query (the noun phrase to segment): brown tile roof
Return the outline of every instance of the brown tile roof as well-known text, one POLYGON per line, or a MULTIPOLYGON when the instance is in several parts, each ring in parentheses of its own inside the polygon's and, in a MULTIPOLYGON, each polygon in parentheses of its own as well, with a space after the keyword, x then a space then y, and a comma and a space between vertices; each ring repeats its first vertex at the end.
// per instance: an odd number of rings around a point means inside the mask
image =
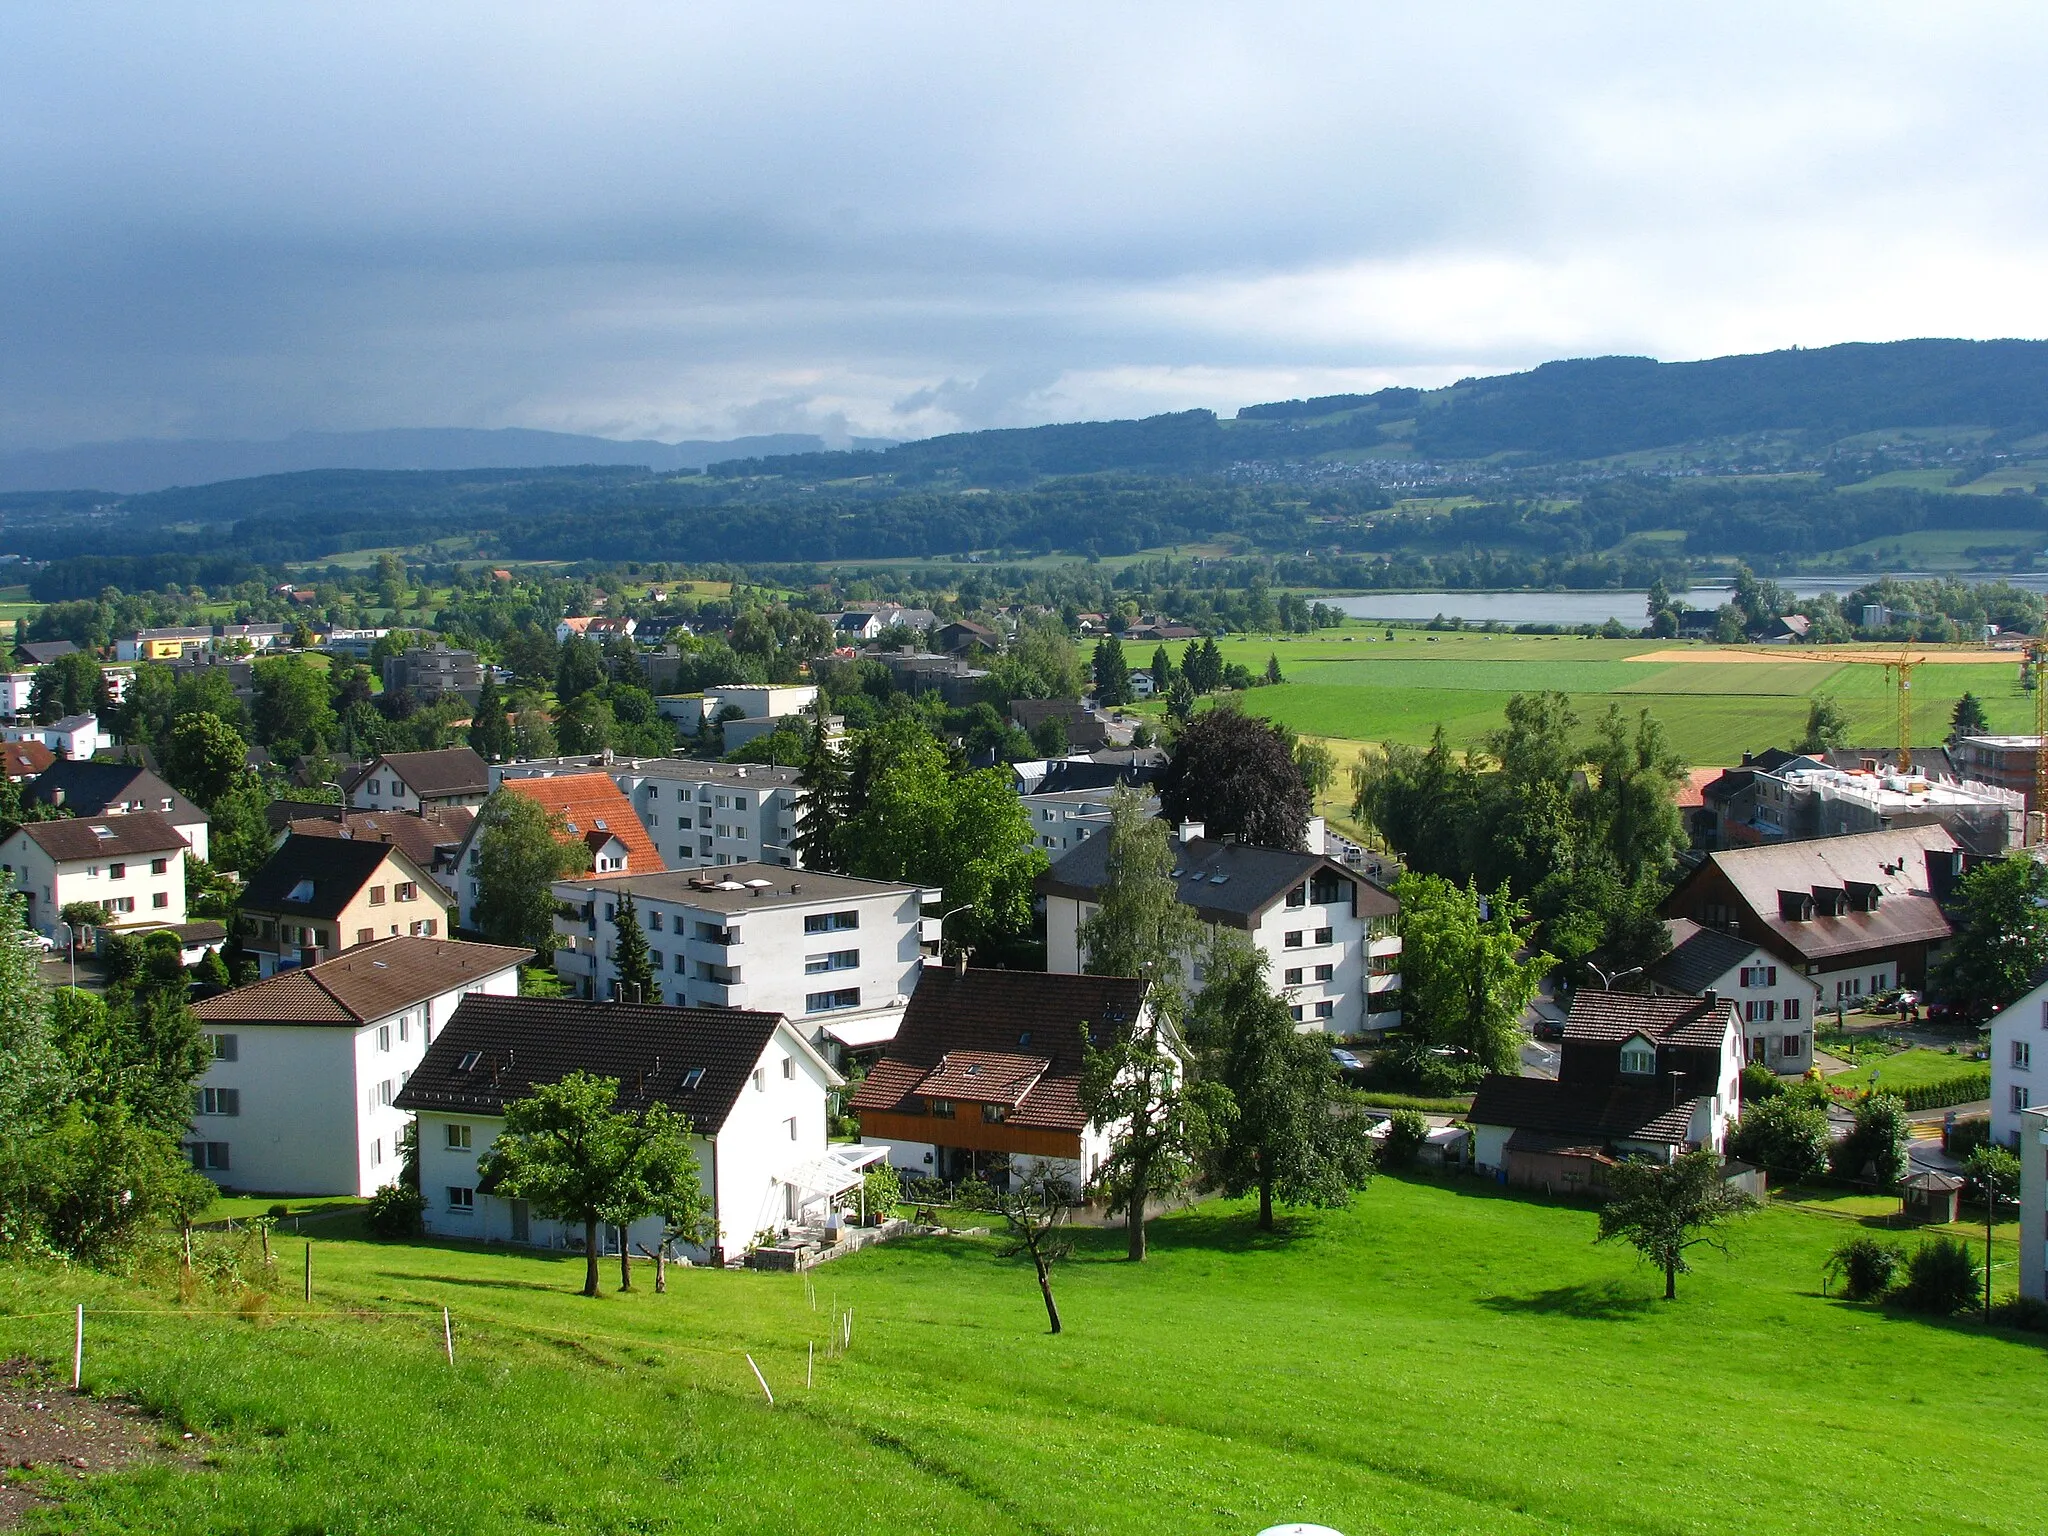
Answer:
POLYGON ((621 840, 628 852, 627 872, 640 875, 665 869, 659 850, 648 835, 629 799, 606 772, 595 771, 538 778, 506 778, 498 791, 515 793, 563 816, 573 839, 581 840, 594 831, 611 833, 621 840))
POLYGON ((290 821, 285 830, 299 835, 388 844, 399 848, 423 869, 431 870, 466 839, 476 816, 473 808, 429 807, 424 815, 392 811, 350 811, 344 821, 339 815, 339 807, 333 807, 334 815, 319 815, 290 821))
POLYGON ((1647 980, 1696 996, 1758 951, 1757 944, 1736 934, 1705 927, 1689 919, 1667 919, 1665 924, 1673 948, 1645 970, 1647 980))
POLYGON ((193 1005, 201 1020, 257 1023, 354 1025, 384 1017, 533 958, 533 951, 523 948, 399 936, 359 946, 329 960, 216 995, 193 1005))
POLYGON ((619 1104, 634 1109, 659 1101, 688 1116, 699 1135, 719 1132, 783 1016, 750 1010, 618 1004, 567 999, 494 997, 479 994, 463 999, 396 1100, 400 1109, 501 1114, 506 1104, 577 1071, 620 1080, 619 1104))
POLYGON ((1087 1125, 1079 1096, 1084 1029, 1120 1029, 1137 1021, 1147 992, 1140 980, 1064 973, 1036 973, 926 967, 895 1037, 851 1100, 851 1109, 922 1114, 930 1080, 959 1086, 933 1096, 1014 1105, 1009 1124, 1078 1134, 1087 1125), (1026 1063, 1040 1073, 1017 1097, 1010 1096, 1026 1063), (984 1074, 966 1068, 988 1062, 987 1083, 973 1082, 984 1074))
POLYGON ((59 862, 74 862, 99 858, 163 853, 188 848, 187 839, 158 811, 142 811, 102 817, 24 823, 20 830, 50 858, 59 862))
POLYGON ((4 762, 4 771, 10 779, 18 780, 44 772, 56 761, 55 754, 42 741, 20 741, 0 745, 0 762, 4 762))
POLYGON ((1543 1079, 1490 1075, 1482 1080, 1466 1120, 1475 1125, 1498 1125, 1577 1138, 1636 1140, 1675 1145, 1685 1143, 1695 1100, 1683 1099, 1675 1107, 1653 1090, 1609 1085, 1574 1085, 1543 1079))
POLYGON ((1731 1026, 1741 1033, 1735 1003, 1727 999, 1716 999, 1711 1010, 1703 996, 1657 996, 1648 994, 1599 990, 1587 987, 1575 993, 1566 1026, 1566 1042, 1620 1043, 1639 1033, 1654 1043, 1720 1049, 1731 1026))
POLYGON ((420 884, 422 896, 446 906, 445 891, 431 880, 430 872, 393 845, 340 839, 329 835, 288 835, 248 883, 242 903, 244 910, 275 912, 296 916, 335 918, 388 865, 392 866, 391 878, 402 878, 420 884), (302 882, 310 882, 311 892, 304 900, 291 899, 302 882))
POLYGON ((418 797, 459 794, 482 794, 489 788, 489 771, 481 756, 467 746, 433 751, 382 754, 365 767, 350 784, 349 789, 381 765, 395 773, 418 797))

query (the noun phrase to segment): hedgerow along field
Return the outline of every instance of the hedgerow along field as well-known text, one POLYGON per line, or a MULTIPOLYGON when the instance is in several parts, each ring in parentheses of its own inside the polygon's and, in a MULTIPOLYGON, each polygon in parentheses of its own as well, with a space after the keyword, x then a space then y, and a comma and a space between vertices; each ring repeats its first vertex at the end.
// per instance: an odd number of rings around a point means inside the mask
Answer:
MULTIPOLYGON (((1631 716, 1644 707, 1659 717, 1679 755, 1698 766, 1739 763, 1741 751, 1788 746, 1803 733, 1813 694, 1832 693, 1850 718, 1855 746, 1889 747, 1897 738, 1895 695, 1880 663, 1832 659, 1827 649, 1750 647, 1734 651, 1667 641, 1444 633, 1397 629, 1390 643, 1378 628, 1354 626, 1309 637, 1234 637, 1218 642, 1225 660, 1262 673, 1269 655, 1278 657, 1285 682, 1244 694, 1245 707, 1308 735, 1425 744, 1441 722, 1454 748, 1476 747, 1500 725, 1511 694, 1549 689, 1566 692, 1588 725, 1616 702, 1631 716), (1662 653, 1695 654, 1698 661, 1633 660, 1662 653)), ((2033 695, 2019 688, 2019 657, 2009 652, 1971 651, 1966 662, 1922 665, 1913 671, 1914 742, 1927 747, 1945 741, 1955 700, 1966 690, 1982 700, 1993 731, 2032 733, 2033 695)), ((1152 651, 1139 643, 1125 649, 1134 666, 1148 664, 1152 651)), ((1862 645, 1850 649, 1861 658, 1887 648, 1862 645)), ((1914 654, 1941 654, 1942 647, 1914 647, 1914 654)))
MULTIPOLYGON (((1242 1203, 1210 1203, 1158 1221, 1151 1262, 1122 1263, 1118 1233, 1089 1233, 1056 1278, 1068 1332, 1051 1338, 1028 1266, 978 1238, 920 1239, 881 1247, 801 1276, 685 1270, 657 1297, 643 1264, 634 1296, 579 1300, 580 1260, 446 1245, 370 1243, 343 1217, 313 1241, 318 1311, 361 1308, 358 1317, 305 1317, 290 1295, 260 1309, 177 1302, 82 1277, 0 1270, 0 1305, 1 1345, 69 1367, 70 1303, 154 1310, 143 1316, 88 1315, 86 1382, 154 1406, 198 1449, 151 1469, 67 1484, 67 1531, 544 1531, 1249 1533, 1286 1520, 1317 1520, 1346 1533, 1428 1533, 2021 1532, 2038 1523, 2032 1469, 2048 1449, 2048 1372, 2034 1337, 1899 1317, 1821 1296, 1821 1265, 1854 1221, 1772 1209, 1734 1229, 1730 1258, 1704 1252, 1672 1304, 1629 1249, 1595 1245, 1591 1211, 1509 1196, 1484 1181, 1381 1178, 1348 1211, 1299 1215, 1262 1237, 1242 1203), (823 1340, 850 1309, 851 1350, 827 1359, 823 1340), (442 1356, 441 1306, 455 1317, 456 1366, 442 1356), (777 1396, 769 1408, 741 1353, 752 1353, 777 1396), (804 1386, 807 1344, 821 1346, 813 1386, 804 1386)), ((286 1293, 295 1290, 302 1247, 279 1243, 286 1293)))

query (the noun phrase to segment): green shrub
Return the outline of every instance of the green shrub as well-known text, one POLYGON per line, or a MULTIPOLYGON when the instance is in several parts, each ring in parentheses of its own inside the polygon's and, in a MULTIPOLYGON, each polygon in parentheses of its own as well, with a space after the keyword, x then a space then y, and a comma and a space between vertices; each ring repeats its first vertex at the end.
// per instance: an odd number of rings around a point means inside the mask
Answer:
POLYGON ((1979 1294, 1980 1274, 1971 1252, 1962 1240, 1940 1235, 1922 1242, 1907 1261, 1905 1282, 1897 1295, 1909 1309, 1932 1316, 1950 1316, 1970 1306, 1979 1294))
POLYGON ((1742 1069, 1739 1088, 1740 1100, 1746 1105, 1776 1098, 1784 1092, 1785 1086, 1777 1074, 1761 1062, 1751 1062, 1742 1069))
POLYGON ((885 1161, 869 1166, 863 1177, 862 1200, 869 1220, 878 1222, 889 1218, 903 1199, 902 1182, 898 1171, 885 1161))
POLYGON ((280 1202, 272 1204, 268 1209, 267 1215, 274 1220, 282 1220, 288 1217, 290 1213, 288 1207, 285 1203, 280 1202))
POLYGON ((1967 1157, 1976 1147, 1988 1144, 1990 1135, 1990 1121, 1988 1116, 1970 1116, 1956 1119, 1944 1129, 1943 1148, 1952 1157, 1959 1159, 1967 1157))
POLYGON ((426 1201, 421 1193, 402 1184, 394 1183, 383 1186, 372 1197, 367 1208, 368 1227, 378 1236, 395 1239, 416 1236, 422 1232, 426 1201))
POLYGON ((1824 1269, 1827 1275, 1842 1282, 1842 1293, 1848 1300, 1865 1301, 1881 1298, 1891 1288, 1905 1257, 1898 1245, 1863 1235, 1834 1249, 1824 1269))
POLYGON ((2048 1302, 2034 1297, 2015 1296, 1997 1304, 1992 1311, 1992 1320, 2000 1326, 2032 1332, 2048 1332, 2048 1302))
POLYGON ((1900 1097, 1906 1109, 1916 1111, 1978 1101, 1989 1096, 1991 1089, 1989 1070, 1962 1071, 1953 1076, 1896 1090, 1887 1090, 1900 1097))
POLYGON ((1896 1095, 1888 1093, 1866 1098, 1855 1107, 1855 1120, 1850 1132, 1830 1149, 1829 1162, 1834 1175, 1846 1181, 1869 1183, 1882 1190, 1896 1189, 1905 1175, 1907 1163, 1905 1147, 1908 1132, 1904 1106, 1896 1095))
POLYGON ((1411 1109, 1400 1109, 1391 1114, 1388 1133, 1381 1144, 1380 1160, 1388 1168, 1407 1168, 1413 1166, 1420 1148, 1426 1142, 1429 1127, 1422 1115, 1411 1109))
POLYGON ((1798 1182, 1815 1177, 1826 1168, 1830 1141, 1829 1125, 1823 1109, 1785 1094, 1758 1102, 1745 1098, 1743 1112, 1730 1138, 1729 1149, 1734 1157, 1764 1168, 1781 1181, 1798 1182))

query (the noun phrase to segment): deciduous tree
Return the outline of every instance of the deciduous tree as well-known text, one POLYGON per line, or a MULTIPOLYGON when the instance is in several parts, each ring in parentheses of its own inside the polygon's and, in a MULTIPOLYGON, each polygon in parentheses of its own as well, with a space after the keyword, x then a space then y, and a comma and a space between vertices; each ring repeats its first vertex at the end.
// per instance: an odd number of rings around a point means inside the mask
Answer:
POLYGON ((1643 1158, 1630 1158, 1616 1165, 1609 1175, 1609 1198, 1600 1211, 1598 1241, 1624 1240, 1664 1272, 1666 1300, 1675 1300, 1677 1275, 1691 1272, 1686 1253, 1702 1244, 1726 1250, 1721 1230, 1727 1221, 1750 1211, 1755 1201, 1723 1180, 1720 1158, 1708 1148, 1681 1153, 1669 1164, 1643 1158))
POLYGON ((480 813, 477 839, 478 885, 475 916, 478 927, 491 942, 532 947, 545 962, 555 949, 553 923, 558 903, 551 888, 556 881, 589 870, 591 852, 581 840, 570 837, 563 819, 527 797, 502 788, 488 800, 480 813))
POLYGON ((1030 1170, 1001 1190, 979 1181, 962 1188, 958 1203, 1002 1218, 1013 1239, 1004 1256, 1028 1255, 1032 1260, 1053 1335, 1062 1333, 1062 1322, 1051 1285, 1051 1267, 1071 1253, 1072 1241, 1066 1234, 1066 1222, 1080 1195, 1060 1163, 1047 1159, 1034 1160, 1030 1170))
POLYGON ((1177 735, 1172 757, 1158 782, 1162 812, 1172 821, 1200 820, 1211 837, 1235 836, 1244 842, 1272 848, 1300 849, 1311 810, 1309 791, 1293 758, 1287 735, 1268 721, 1222 706, 1190 720, 1177 735))
POLYGON ((1981 864, 1962 879, 1953 898, 1957 915, 1955 930, 1936 967, 1936 984, 1941 995, 1974 1019, 1983 1019, 2024 993, 2048 958, 2048 869, 2024 854, 1981 864))
POLYGON ((247 745, 237 730, 215 715, 202 712, 179 716, 158 743, 158 758, 168 782, 200 805, 210 808, 241 780, 247 772, 247 745))
POLYGON ((1193 909, 1181 901, 1172 874, 1174 856, 1167 824, 1147 813, 1144 795, 1122 784, 1110 794, 1108 827, 1096 835, 1106 838, 1104 882, 1093 913, 1080 924, 1079 941, 1084 969, 1091 974, 1139 977, 1152 986, 1152 995, 1170 1009, 1176 1006, 1187 962, 1200 938, 1201 924, 1193 909))
POLYGON ((1552 960, 1548 954, 1522 955, 1522 940, 1516 926, 1527 913, 1504 887, 1483 903, 1475 884, 1460 887, 1438 876, 1404 875, 1393 888, 1402 908, 1403 1023, 1426 1044, 1470 1051, 1490 1072, 1519 1072, 1520 1022, 1552 960))

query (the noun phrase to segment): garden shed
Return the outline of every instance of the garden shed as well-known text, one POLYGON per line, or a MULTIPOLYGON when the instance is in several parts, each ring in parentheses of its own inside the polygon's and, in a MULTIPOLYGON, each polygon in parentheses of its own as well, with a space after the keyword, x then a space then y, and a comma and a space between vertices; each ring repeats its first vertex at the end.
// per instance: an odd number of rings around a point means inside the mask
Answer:
POLYGON ((1902 1191, 1905 1213, 1910 1221, 1929 1223, 1955 1222, 1959 1215, 1960 1195, 1965 1182, 1960 1177, 1934 1169, 1923 1169, 1904 1181, 1902 1191))

